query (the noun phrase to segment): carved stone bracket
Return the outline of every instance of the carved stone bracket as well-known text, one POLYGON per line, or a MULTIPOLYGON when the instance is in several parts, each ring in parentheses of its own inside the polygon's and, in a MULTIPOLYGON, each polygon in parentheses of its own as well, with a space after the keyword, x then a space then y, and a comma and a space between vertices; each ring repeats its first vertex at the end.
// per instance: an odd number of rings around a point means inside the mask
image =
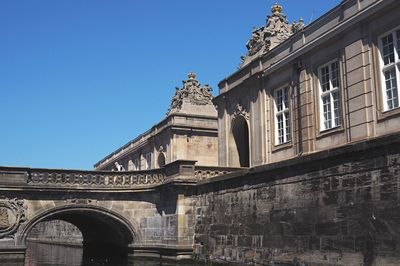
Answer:
POLYGON ((241 116, 245 118, 247 120, 249 120, 250 116, 249 113, 242 105, 238 104, 236 106, 235 112, 234 110, 233 117, 234 119, 239 116, 241 116))
POLYGON ((15 198, 11 199, 6 198, 4 199, 0 199, 0 239, 5 237, 9 237, 13 238, 13 235, 17 230, 20 225, 21 224, 26 221, 26 210, 27 208, 24 200, 20 200, 15 198))
POLYGON ((196 78, 196 74, 191 71, 188 75, 188 80, 184 81, 182 88, 176 88, 176 92, 172 99, 167 115, 173 112, 179 111, 182 107, 184 100, 188 100, 191 104, 196 105, 205 105, 212 104, 213 95, 211 94, 212 88, 208 85, 201 86, 199 81, 196 78))

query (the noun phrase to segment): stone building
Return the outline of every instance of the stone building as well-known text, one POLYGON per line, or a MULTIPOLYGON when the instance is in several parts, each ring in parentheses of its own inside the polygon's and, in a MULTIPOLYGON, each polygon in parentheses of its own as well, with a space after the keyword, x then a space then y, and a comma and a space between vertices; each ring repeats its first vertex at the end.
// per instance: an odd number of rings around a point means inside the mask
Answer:
POLYGON ((218 162, 217 113, 212 101, 211 87, 207 85, 202 86, 196 78, 196 73, 188 73, 188 79, 183 84, 181 88, 176 88, 176 92, 171 101, 170 107, 165 118, 146 132, 142 134, 104 158, 93 166, 98 170, 126 170, 130 171, 135 170, 146 170, 163 167, 166 164, 179 160, 196 160, 198 165, 217 166, 218 162))
POLYGON ((242 57, 242 63, 239 70, 222 80, 219 84, 220 93, 213 101, 218 107, 219 151, 219 166, 257 166, 285 160, 302 155, 308 154, 399 131, 400 122, 399 93, 400 36, 398 14, 398 1, 349 0, 342 2, 335 8, 304 28, 303 20, 289 25, 280 5, 274 5, 265 25, 259 28, 254 28, 251 38, 247 43, 248 53, 242 57))
POLYGON ((237 71, 220 82, 218 96, 212 99, 209 86, 201 86, 192 72, 177 90, 166 118, 149 130, 94 165, 96 169, 114 171, 83 171, 0 167, 0 180, 3 196, 0 200, 0 256, 14 250, 23 253, 26 237, 37 222, 59 219, 70 222, 81 228, 84 243, 112 244, 134 256, 164 257, 181 259, 193 256, 204 261, 268 265, 377 265, 394 266, 400 264, 400 109, 398 88, 400 84, 400 0, 345 0, 308 26, 301 21, 290 24, 279 5, 273 6, 264 26, 253 29, 251 38, 246 45, 248 51, 237 71))

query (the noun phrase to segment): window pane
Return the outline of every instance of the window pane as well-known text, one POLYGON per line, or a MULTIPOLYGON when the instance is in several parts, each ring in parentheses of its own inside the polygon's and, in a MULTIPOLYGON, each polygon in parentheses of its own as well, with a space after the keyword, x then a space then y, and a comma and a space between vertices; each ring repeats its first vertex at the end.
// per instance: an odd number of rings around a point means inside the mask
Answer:
POLYGON ((291 132, 290 118, 290 114, 289 112, 285 112, 285 121, 286 127, 285 129, 286 133, 285 138, 286 136, 286 141, 290 141, 291 140, 291 136, 290 132, 291 132))
POLYGON ((329 67, 327 66, 325 67, 323 67, 319 70, 321 71, 320 73, 321 77, 320 78, 321 88, 323 92, 324 92, 330 89, 329 84, 329 67))
POLYGON ((396 33, 397 37, 397 49, 398 59, 400 59, 400 31, 399 29, 396 33))
POLYGON ((399 107, 398 95, 397 84, 396 73, 395 68, 389 70, 384 73, 385 75, 386 92, 387 100, 387 106, 388 110, 398 107, 399 107))
POLYGON ((340 105, 339 92, 337 91, 333 93, 332 94, 334 109, 334 118, 335 122, 334 124, 335 126, 339 126, 341 123, 341 114, 340 105))
POLYGON ((323 118, 324 128, 327 129, 331 128, 332 127, 331 114, 331 108, 330 95, 328 95, 323 97, 322 96, 323 110, 323 118))
POLYGON ((284 135, 283 118, 283 114, 279 114, 278 116, 277 114, 277 127, 278 139, 278 143, 280 144, 284 142, 284 135))
POLYGON ((283 101, 282 90, 277 90, 276 93, 276 107, 278 112, 283 110, 283 105, 282 107, 283 101))
POLYGON ((394 51, 393 40, 393 36, 394 35, 390 34, 382 38, 382 53, 384 64, 386 65, 394 62, 394 51))
POLYGON ((332 86, 335 88, 339 87, 339 78, 338 80, 339 72, 338 63, 337 61, 331 64, 331 72, 332 70, 331 76, 332 74, 331 78, 332 86))
POLYGON ((284 107, 285 109, 289 108, 289 95, 288 88, 285 88, 284 91, 284 102, 285 106, 284 107))

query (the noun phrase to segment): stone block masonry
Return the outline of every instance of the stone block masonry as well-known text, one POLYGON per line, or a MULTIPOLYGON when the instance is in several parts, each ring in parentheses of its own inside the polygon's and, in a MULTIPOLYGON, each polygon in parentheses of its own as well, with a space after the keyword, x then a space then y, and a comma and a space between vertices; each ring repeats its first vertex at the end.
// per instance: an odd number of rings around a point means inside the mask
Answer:
POLYGON ((400 260, 400 204, 399 200, 400 164, 400 138, 397 134, 387 137, 330 150, 248 170, 204 181, 197 188, 195 212, 195 250, 199 258, 227 262, 272 264, 277 263, 287 263, 303 265, 398 265, 400 260))

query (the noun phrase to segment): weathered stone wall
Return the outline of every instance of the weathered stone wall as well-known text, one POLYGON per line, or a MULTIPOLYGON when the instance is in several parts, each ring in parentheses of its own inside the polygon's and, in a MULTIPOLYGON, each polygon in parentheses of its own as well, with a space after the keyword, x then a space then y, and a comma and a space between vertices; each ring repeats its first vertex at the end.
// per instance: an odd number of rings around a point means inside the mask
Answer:
POLYGON ((196 217, 195 236, 196 252, 199 257, 217 261, 270 263, 275 262, 301 262, 307 265, 398 265, 400 261, 400 206, 399 202, 400 162, 400 148, 399 135, 386 138, 357 144, 298 158, 288 161, 256 168, 252 170, 203 182, 198 188, 198 195, 193 197, 196 201, 196 217))
POLYGON ((41 222, 36 225, 32 229, 29 234, 28 240, 32 241, 51 242, 69 244, 82 244, 83 239, 82 234, 77 227, 67 222, 60 220, 53 220, 51 221, 41 222))

